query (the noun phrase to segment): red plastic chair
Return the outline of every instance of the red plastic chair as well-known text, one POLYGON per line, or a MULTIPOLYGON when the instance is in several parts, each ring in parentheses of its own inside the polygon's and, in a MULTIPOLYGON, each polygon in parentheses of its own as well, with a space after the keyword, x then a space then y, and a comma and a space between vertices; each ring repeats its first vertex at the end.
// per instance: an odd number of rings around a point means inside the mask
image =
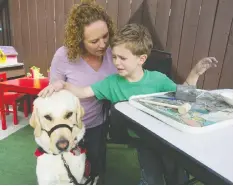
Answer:
MULTIPOLYGON (((26 94, 13 92, 4 92, 4 96, 3 96, 5 109, 5 114, 8 115, 9 113, 13 113, 13 122, 16 126, 18 124, 17 107, 18 102, 23 99, 24 99, 24 116, 27 117, 28 117, 28 106, 26 96, 26 94), (9 110, 9 106, 12 106, 12 111, 9 110)), ((7 81, 6 73, 0 73, 0 82, 7 81)), ((0 116, 1 118, 1 113, 3 112, 0 112, 0 116)), ((3 101, 3 100, 0 100, 1 101, 3 101)))

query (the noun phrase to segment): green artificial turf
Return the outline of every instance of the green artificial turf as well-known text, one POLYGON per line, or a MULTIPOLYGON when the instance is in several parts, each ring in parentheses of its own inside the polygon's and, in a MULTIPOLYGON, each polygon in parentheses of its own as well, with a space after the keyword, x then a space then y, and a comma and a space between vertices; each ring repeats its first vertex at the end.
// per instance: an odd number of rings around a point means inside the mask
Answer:
MULTIPOLYGON (((33 132, 32 127, 28 126, 24 128, 11 135, 7 138, 0 141, 0 185, 22 185, 20 184, 28 185, 33 185, 37 184, 35 168, 36 168, 36 159, 34 155, 34 152, 37 146, 34 140, 33 132)), ((137 155, 134 149, 128 147, 123 145, 115 145, 109 144, 107 150, 107 166, 106 179, 105 184, 113 185, 130 184, 139 184, 139 168, 137 159, 137 155)))

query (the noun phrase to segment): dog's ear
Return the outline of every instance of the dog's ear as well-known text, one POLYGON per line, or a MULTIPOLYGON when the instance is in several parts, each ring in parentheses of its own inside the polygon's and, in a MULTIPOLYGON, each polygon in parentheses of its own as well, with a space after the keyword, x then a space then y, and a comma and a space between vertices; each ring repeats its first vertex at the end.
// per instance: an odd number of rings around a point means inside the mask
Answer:
POLYGON ((36 137, 40 137, 41 135, 41 125, 39 121, 38 115, 37 108, 34 106, 32 114, 30 120, 29 119, 29 123, 34 129, 34 134, 36 137))
POLYGON ((77 98, 78 99, 77 102, 77 111, 76 115, 77 125, 81 130, 83 126, 83 124, 82 119, 84 115, 84 113, 85 113, 83 108, 80 103, 79 99, 77 98))

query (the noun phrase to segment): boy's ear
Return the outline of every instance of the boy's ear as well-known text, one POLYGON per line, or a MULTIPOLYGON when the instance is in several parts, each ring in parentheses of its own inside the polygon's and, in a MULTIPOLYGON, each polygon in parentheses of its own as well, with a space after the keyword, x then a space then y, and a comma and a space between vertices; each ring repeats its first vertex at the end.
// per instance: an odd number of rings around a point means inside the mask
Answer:
POLYGON ((143 65, 147 59, 148 55, 147 57, 147 54, 142 54, 144 55, 140 55, 139 59, 140 57, 140 64, 143 65))

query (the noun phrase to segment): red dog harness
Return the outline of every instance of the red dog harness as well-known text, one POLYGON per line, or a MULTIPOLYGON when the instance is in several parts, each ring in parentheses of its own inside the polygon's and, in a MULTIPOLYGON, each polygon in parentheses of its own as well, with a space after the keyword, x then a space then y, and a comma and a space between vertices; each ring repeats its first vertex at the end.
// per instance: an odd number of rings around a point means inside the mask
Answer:
MULTIPOLYGON (((83 148, 76 146, 78 147, 76 147, 70 151, 74 156, 78 156, 77 155, 85 153, 85 155, 87 151, 85 151, 87 150, 83 148)), ((91 168, 90 162, 86 159, 85 164, 85 169, 84 176, 88 178, 90 176, 91 168)), ((35 156, 38 157, 48 152, 44 151, 41 147, 38 147, 34 153, 35 156)))

